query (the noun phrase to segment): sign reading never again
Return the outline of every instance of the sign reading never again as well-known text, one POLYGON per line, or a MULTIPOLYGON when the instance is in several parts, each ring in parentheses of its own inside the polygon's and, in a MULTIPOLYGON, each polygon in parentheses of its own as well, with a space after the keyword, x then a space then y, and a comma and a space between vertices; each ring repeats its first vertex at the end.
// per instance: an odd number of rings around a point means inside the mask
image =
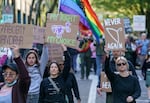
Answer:
POLYGON ((74 15, 58 14, 48 14, 47 19, 46 27, 47 25, 46 32, 46 40, 44 40, 48 43, 64 44, 67 46, 74 47, 78 46, 77 45, 77 39, 76 41, 78 30, 79 30, 78 25, 79 27, 79 17, 74 15))
POLYGON ((9 47, 14 44, 19 46, 21 48, 32 48, 33 40, 33 26, 29 25, 15 24, 1 24, 0 27, 0 46, 3 47, 9 47))
POLYGON ((125 41, 124 28, 124 24, 123 19, 117 18, 113 18, 115 19, 105 19, 104 22, 104 32, 106 40, 106 44, 107 48, 111 49, 109 50, 119 49, 124 50, 125 48, 125 41))

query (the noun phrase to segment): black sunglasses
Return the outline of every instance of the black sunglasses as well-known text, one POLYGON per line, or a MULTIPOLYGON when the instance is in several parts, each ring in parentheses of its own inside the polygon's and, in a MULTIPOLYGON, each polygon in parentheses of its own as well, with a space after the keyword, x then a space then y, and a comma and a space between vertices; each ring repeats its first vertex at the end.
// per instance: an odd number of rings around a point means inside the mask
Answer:
POLYGON ((125 63, 118 63, 117 66, 119 66, 123 65, 123 66, 127 64, 125 63))

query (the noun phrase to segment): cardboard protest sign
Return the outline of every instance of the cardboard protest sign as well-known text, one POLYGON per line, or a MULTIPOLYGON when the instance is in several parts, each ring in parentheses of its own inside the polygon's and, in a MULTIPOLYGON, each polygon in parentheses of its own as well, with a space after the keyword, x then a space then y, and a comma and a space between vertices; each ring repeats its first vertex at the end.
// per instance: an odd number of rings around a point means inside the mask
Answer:
POLYGON ((119 18, 116 18, 112 19, 105 19, 104 22, 104 31, 106 43, 107 48, 111 50, 118 49, 125 50, 125 39, 124 30, 124 26, 123 19, 119 18))
POLYGON ((106 75, 105 72, 101 72, 101 84, 100 82, 103 93, 104 92, 112 92, 111 88, 111 84, 106 75))
POLYGON ((75 47, 76 49, 77 43, 77 34, 79 30, 78 25, 79 27, 79 17, 74 15, 58 14, 48 14, 47 18, 46 29, 46 36, 45 41, 48 43, 64 44, 67 46, 71 47, 75 47))
POLYGON ((44 27, 34 26, 33 31, 33 43, 45 44, 44 43, 44 39, 46 32, 45 28, 44 27))
POLYGON ((3 47, 9 47, 14 44, 19 46, 21 48, 32 48, 33 40, 33 26, 31 25, 14 24, 13 24, 1 24, 0 27, 0 46, 3 47))
POLYGON ((60 44, 54 44, 50 43, 52 44, 48 44, 49 52, 49 60, 53 61, 57 61, 59 63, 63 63, 63 50, 60 44))

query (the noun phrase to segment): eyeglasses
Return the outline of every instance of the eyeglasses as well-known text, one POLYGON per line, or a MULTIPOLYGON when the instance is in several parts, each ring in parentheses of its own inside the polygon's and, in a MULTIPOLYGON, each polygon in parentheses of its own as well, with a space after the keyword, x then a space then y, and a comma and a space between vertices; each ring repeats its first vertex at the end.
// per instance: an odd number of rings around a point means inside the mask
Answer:
POLYGON ((65 64, 59 64, 59 66, 63 66, 65 64))
POLYGON ((2 75, 5 77, 13 77, 17 74, 9 73, 3 73, 2 75))
POLYGON ((119 66, 123 65, 123 66, 127 64, 125 63, 118 63, 117 66, 119 66))

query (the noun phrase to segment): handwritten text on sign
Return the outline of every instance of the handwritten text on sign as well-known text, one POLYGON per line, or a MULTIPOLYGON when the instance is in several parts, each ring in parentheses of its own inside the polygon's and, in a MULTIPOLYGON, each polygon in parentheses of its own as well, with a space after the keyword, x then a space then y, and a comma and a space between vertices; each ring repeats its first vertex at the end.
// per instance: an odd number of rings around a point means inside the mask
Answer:
POLYGON ((77 34, 79 29, 78 30, 79 21, 79 17, 74 15, 58 14, 48 14, 47 19, 46 27, 47 25, 46 32, 46 42, 51 43, 61 44, 65 44, 66 46, 75 47, 76 47, 77 43, 76 38, 77 38, 77 34))
POLYGON ((125 39, 124 34, 124 28, 123 19, 117 18, 113 18, 115 19, 108 19, 104 20, 105 30, 106 44, 107 47, 112 50, 113 49, 123 49, 125 48, 125 44, 124 37, 125 39))
POLYGON ((69 22, 67 21, 72 22, 76 22, 76 16, 64 15, 62 13, 61 17, 59 14, 52 14, 49 16, 49 20, 56 21, 58 21, 69 22))
POLYGON ((26 27, 21 26, 17 26, 7 25, 0 25, 0 30, 1 34, 2 34, 4 35, 0 35, 0 44, 10 44, 8 45, 15 44, 19 45, 23 44, 23 36, 25 28, 26 27), (8 34, 13 34, 11 35, 6 35, 8 34))
POLYGON ((3 47, 8 47, 12 45, 13 44, 19 45, 21 48, 31 48, 32 46, 33 39, 32 32, 33 34, 33 29, 31 25, 27 25, 15 24, 1 24, 0 27, 0 45, 1 47, 5 46, 3 47))

